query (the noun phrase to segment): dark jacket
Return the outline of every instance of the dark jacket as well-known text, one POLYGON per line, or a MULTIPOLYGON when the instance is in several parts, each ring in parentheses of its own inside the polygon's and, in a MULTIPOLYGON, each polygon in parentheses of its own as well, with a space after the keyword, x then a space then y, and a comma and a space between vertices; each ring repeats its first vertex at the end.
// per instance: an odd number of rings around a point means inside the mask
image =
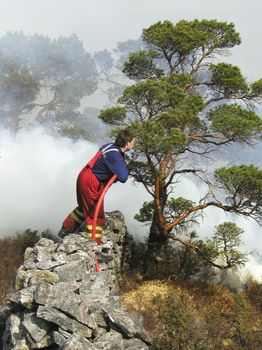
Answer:
POLYGON ((126 163, 124 158, 124 154, 122 153, 120 148, 113 143, 109 143, 102 146, 99 150, 103 150, 103 155, 98 159, 96 163, 92 169, 92 171, 100 181, 108 181, 115 173, 117 176, 119 181, 123 183, 127 181, 128 177, 128 171, 126 163))

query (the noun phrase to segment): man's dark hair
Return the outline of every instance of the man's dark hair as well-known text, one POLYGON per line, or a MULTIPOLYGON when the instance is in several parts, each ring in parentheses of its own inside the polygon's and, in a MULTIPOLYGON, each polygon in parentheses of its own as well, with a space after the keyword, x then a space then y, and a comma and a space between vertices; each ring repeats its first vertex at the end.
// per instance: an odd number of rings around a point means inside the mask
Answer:
POLYGON ((120 132, 119 133, 116 137, 115 144, 119 147, 125 147, 129 141, 130 143, 134 138, 134 134, 132 130, 130 129, 125 129, 120 132))

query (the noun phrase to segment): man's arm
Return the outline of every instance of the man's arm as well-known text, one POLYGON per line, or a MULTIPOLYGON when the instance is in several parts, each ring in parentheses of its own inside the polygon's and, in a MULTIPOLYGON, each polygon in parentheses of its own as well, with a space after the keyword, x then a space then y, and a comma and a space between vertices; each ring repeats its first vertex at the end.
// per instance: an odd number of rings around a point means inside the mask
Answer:
POLYGON ((107 162, 107 165, 109 169, 112 173, 117 175, 118 180, 123 183, 127 181, 128 177, 128 171, 126 163, 122 155, 118 152, 112 152, 108 153, 106 158, 107 162))

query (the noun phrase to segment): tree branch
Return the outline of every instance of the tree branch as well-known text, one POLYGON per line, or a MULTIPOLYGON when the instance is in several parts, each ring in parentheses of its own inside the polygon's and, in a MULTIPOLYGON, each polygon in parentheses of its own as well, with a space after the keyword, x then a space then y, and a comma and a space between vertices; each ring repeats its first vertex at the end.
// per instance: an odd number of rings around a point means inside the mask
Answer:
POLYGON ((172 234, 168 234, 165 236, 175 241, 177 241, 189 248, 194 249, 197 253, 197 254, 201 256, 208 262, 213 266, 220 269, 227 269, 231 267, 231 265, 230 261, 227 261, 227 265, 223 266, 216 263, 205 254, 199 245, 195 244, 185 241, 179 237, 176 236, 172 234))

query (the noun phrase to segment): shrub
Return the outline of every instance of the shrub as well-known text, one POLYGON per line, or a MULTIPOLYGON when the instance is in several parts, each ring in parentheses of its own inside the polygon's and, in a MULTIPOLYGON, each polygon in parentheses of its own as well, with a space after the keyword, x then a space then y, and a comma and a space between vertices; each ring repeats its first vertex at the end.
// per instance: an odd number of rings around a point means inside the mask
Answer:
POLYGON ((1 282, 0 289, 0 303, 2 303, 4 299, 6 294, 13 291, 13 280, 14 282, 17 267, 22 263, 23 258, 23 254, 20 249, 16 247, 10 239, 2 239, 0 243, 0 254, 1 258, 0 263, 0 278, 1 282))
POLYGON ((145 283, 134 290, 124 294, 122 298, 122 304, 126 307, 139 311, 143 314, 145 321, 145 326, 151 334, 156 350, 182 350, 191 349, 206 350, 212 348, 208 345, 207 334, 203 326, 203 321, 196 308, 192 297, 185 291, 171 283, 156 281, 151 281, 145 283))
POLYGON ((208 337, 211 339, 214 349, 247 350, 257 350, 262 348, 262 324, 258 322, 254 318, 255 313, 251 304, 243 292, 235 293, 224 287, 218 286, 213 286, 213 294, 206 300, 203 312, 208 333, 208 337))
POLYGON ((1 282, 0 289, 0 303, 2 303, 4 299, 6 294, 13 291, 13 284, 17 268, 23 263, 23 256, 24 252, 27 247, 32 247, 40 238, 37 231, 32 231, 28 229, 22 233, 20 233, 13 237, 3 238, 5 239, 0 240, 0 254, 1 258, 0 263, 0 278, 1 282))
POLYGON ((262 283, 257 281, 252 278, 250 278, 245 284, 245 293, 251 302, 262 311, 262 283))
POLYGON ((261 312, 253 307, 244 292, 233 292, 224 286, 218 285, 207 286, 203 290, 203 285, 199 284, 184 287, 182 288, 170 281, 153 280, 149 282, 141 282, 133 290, 122 293, 122 305, 130 309, 133 309, 141 313, 144 317, 145 327, 151 335, 156 350, 242 350, 255 350, 262 349, 262 329, 261 312))

